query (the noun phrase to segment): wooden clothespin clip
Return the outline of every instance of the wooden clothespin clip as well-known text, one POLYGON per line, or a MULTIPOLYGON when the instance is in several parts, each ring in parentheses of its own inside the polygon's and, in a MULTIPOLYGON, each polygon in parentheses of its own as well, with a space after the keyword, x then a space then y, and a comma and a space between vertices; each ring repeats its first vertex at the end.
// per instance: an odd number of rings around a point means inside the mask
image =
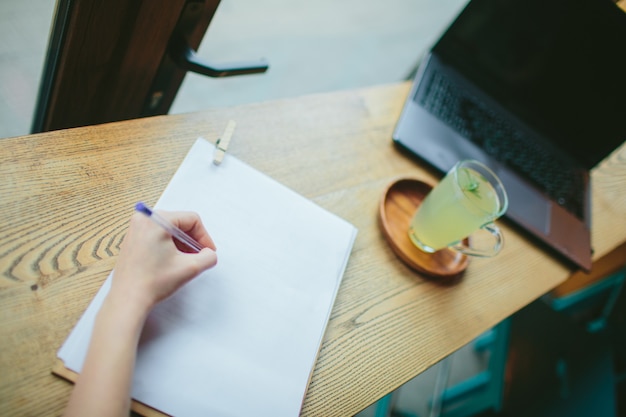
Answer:
POLYGON ((221 137, 218 139, 215 145, 215 150, 213 160, 213 164, 217 165, 221 164, 226 152, 234 131, 236 124, 233 120, 230 120, 227 125, 225 130, 221 137))

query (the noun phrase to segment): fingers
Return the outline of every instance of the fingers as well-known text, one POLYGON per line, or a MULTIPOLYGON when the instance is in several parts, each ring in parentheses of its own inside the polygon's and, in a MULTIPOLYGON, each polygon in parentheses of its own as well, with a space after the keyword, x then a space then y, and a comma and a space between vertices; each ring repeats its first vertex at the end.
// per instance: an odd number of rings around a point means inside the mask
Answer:
POLYGON ((169 212, 159 211, 158 213, 190 236, 203 246, 211 249, 215 252, 216 246, 212 239, 206 230, 198 214, 193 212, 169 212))
POLYGON ((197 254, 196 253, 196 258, 199 266, 202 271, 209 269, 216 265, 217 261, 217 254, 213 249, 205 248, 197 254))
POLYGON ((197 214, 188 212, 159 212, 165 219, 189 235, 205 247, 196 253, 174 238, 161 226, 143 214, 135 213, 131 219, 116 265, 112 289, 115 294, 124 294, 120 297, 134 297, 138 304, 148 311, 158 302, 168 297, 183 285, 204 271, 214 266, 217 262, 214 242, 208 234, 197 214))

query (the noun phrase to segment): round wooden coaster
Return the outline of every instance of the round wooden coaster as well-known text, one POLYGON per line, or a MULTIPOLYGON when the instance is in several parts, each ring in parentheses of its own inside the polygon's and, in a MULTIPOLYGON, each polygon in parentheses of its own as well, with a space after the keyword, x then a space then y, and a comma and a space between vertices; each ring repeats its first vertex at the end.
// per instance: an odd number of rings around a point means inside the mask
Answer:
POLYGON ((450 249, 443 249, 431 254, 423 252, 412 243, 408 235, 409 225, 414 213, 433 186, 419 180, 411 178, 403 178, 395 181, 386 188, 380 203, 379 215, 382 229, 389 244, 398 257, 410 267, 422 273, 438 277, 451 277, 459 274, 467 268, 469 261, 467 256, 450 249))

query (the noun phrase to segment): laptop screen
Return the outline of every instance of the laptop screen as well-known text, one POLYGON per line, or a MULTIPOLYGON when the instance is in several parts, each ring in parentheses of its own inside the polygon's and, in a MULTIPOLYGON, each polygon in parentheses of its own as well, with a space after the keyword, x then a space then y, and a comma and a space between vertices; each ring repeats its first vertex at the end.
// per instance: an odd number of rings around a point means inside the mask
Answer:
POLYGON ((558 147, 570 152, 571 156, 588 168, 593 167, 626 139, 626 23, 626 14, 610 0, 472 0, 433 48, 441 59, 457 68, 461 73, 538 131, 550 137, 558 147))

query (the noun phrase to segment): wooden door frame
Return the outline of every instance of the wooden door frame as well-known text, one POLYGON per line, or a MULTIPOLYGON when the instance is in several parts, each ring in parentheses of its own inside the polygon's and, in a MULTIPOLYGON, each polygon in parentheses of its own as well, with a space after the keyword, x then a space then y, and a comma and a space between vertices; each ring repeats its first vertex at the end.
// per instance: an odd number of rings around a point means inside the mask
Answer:
MULTIPOLYGON (((146 103, 154 102, 155 98, 151 90, 157 74, 163 63, 170 63, 168 55, 168 44, 183 12, 191 7, 199 17, 195 27, 185 33, 186 40, 193 49, 197 49, 219 5, 219 0, 58 0, 32 128, 32 133, 134 118, 146 115, 146 103)), ((161 85, 156 106, 151 106, 151 114, 166 114, 169 109, 187 71, 169 66, 167 86, 161 85)))

